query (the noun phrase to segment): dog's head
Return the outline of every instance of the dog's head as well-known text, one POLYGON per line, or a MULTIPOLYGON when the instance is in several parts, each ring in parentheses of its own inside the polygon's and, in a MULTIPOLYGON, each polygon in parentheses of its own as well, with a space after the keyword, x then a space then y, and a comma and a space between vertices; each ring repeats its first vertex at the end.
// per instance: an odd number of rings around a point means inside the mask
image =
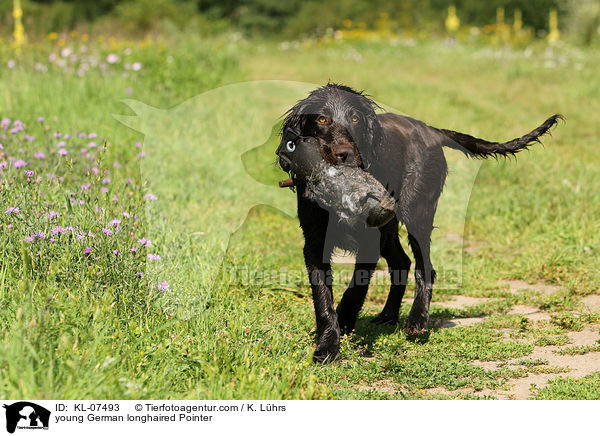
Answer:
POLYGON ((381 141, 382 129, 375 113, 376 103, 363 94, 345 86, 330 83, 311 92, 308 97, 300 101, 286 113, 281 133, 281 141, 277 151, 279 166, 288 173, 290 169, 290 161, 281 154, 289 145, 303 137, 315 137, 319 142, 323 159, 331 165, 344 165, 368 168, 373 161, 375 154, 374 150, 381 141))

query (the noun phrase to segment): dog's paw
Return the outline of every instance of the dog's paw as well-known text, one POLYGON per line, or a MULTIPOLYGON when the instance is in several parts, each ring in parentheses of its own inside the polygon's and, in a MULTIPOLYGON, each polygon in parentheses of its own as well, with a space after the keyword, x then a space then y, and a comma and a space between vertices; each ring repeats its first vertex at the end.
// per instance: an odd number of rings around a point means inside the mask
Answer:
POLYGON ((337 350, 334 347, 330 348, 317 348, 313 355, 313 362, 316 363, 323 363, 323 364, 332 362, 338 359, 339 355, 339 346, 337 350))
POLYGON ((396 325, 398 322, 398 316, 397 312, 396 314, 389 313, 382 311, 381 313, 371 320, 371 324, 372 323, 376 325, 396 325))
POLYGON ((318 341, 316 349, 313 355, 313 361, 316 363, 326 363, 334 361, 339 357, 340 343, 340 331, 337 329, 331 329, 324 334, 318 341))
POLYGON ((412 314, 410 314, 405 325, 404 329, 407 335, 412 336, 416 336, 421 335, 427 333, 428 329, 428 324, 429 318, 428 314, 415 316, 412 314))

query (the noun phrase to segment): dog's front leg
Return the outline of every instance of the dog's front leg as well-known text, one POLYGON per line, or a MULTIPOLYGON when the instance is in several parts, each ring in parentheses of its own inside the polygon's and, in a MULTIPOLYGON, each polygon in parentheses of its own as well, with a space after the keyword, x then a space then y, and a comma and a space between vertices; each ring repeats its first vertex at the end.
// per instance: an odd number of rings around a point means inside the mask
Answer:
POLYGON ((328 229, 328 213, 316 204, 305 199, 302 193, 301 186, 298 191, 298 215, 305 239, 304 252, 305 262, 311 287, 315 311, 317 331, 316 349, 313 358, 314 362, 332 361, 338 356, 340 343, 340 331, 337 314, 333 306, 332 275, 330 259, 333 248, 332 243, 326 243, 326 236, 328 229))
POLYGON ((314 362, 321 362, 334 360, 339 355, 340 337, 340 331, 337 314, 333 306, 332 277, 331 264, 325 260, 330 259, 330 253, 325 253, 325 239, 321 228, 313 232, 304 227, 305 237, 304 256, 309 279, 311 286, 316 319, 317 334, 316 347, 313 357, 314 362))
POLYGON ((340 331, 337 314, 333 306, 332 277, 331 264, 317 261, 323 255, 320 253, 315 257, 305 245, 305 257, 306 265, 311 286, 316 319, 317 333, 316 349, 312 359, 316 362, 330 361, 335 359, 339 355, 340 337, 340 331))

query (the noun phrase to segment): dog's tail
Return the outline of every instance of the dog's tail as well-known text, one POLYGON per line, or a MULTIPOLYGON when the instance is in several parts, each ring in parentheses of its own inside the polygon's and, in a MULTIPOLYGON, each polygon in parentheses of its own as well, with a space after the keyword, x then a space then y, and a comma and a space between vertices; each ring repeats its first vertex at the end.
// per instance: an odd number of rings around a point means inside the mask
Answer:
POLYGON ((492 142, 465 134, 445 129, 437 129, 442 133, 451 139, 461 147, 457 147, 452 144, 443 144, 449 147, 458 149, 471 156, 482 158, 502 156, 513 155, 522 150, 526 149, 535 142, 541 143, 539 138, 546 133, 560 120, 564 120, 561 114, 555 114, 548 118, 545 122, 535 129, 528 133, 520 137, 504 143, 492 142))

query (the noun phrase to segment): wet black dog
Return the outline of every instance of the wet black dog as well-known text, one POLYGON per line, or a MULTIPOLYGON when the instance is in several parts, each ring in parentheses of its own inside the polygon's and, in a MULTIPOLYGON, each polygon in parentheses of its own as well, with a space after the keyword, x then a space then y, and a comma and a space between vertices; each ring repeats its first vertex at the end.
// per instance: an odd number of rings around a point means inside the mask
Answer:
POLYGON ((286 172, 290 172, 290 162, 281 156, 286 144, 307 137, 315 138, 320 142, 322 156, 329 164, 357 166, 372 174, 393 196, 397 203, 396 217, 379 229, 360 226, 351 227, 336 219, 313 200, 304 195, 304 185, 297 186, 299 220, 305 237, 304 255, 313 295, 317 328, 317 346, 314 355, 314 361, 332 360, 338 355, 340 335, 353 329, 367 292, 370 279, 381 255, 387 260, 392 282, 384 310, 372 321, 377 324, 394 324, 398 322, 399 311, 411 262, 401 246, 398 235, 399 221, 407 227, 409 243, 415 258, 415 297, 405 328, 408 333, 415 334, 427 330, 432 286, 436 275, 430 260, 430 240, 437 203, 447 175, 447 166, 442 146, 458 149, 470 156, 483 157, 514 154, 528 147, 556 123, 561 115, 553 115, 533 131, 521 137, 505 143, 491 142, 449 130, 434 128, 412 118, 391 113, 375 114, 378 105, 361 93, 343 85, 329 84, 315 90, 288 111, 281 131, 281 142, 277 151, 279 165, 286 172), (355 252, 357 257, 353 278, 335 311, 333 300, 330 257, 335 246, 355 252))

